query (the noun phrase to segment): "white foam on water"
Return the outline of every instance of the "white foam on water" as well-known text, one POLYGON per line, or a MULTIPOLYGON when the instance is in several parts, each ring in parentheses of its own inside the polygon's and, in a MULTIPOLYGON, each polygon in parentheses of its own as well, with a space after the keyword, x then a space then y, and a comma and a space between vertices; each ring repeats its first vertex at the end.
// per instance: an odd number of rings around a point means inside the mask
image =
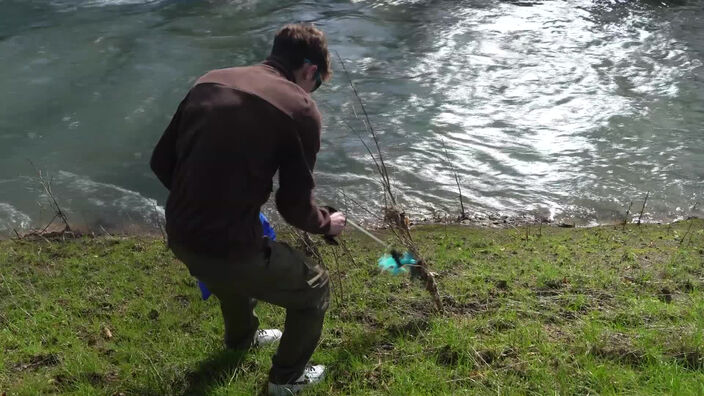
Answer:
POLYGON ((384 0, 380 1, 378 0, 374 1, 362 0, 351 0, 352 3, 371 3, 372 8, 382 7, 399 6, 410 6, 416 4, 422 4, 428 0, 384 0))
POLYGON ((55 180, 56 190, 60 189, 66 196, 72 211, 82 216, 88 225, 103 222, 120 225, 145 224, 156 226, 164 223, 164 208, 158 205, 156 200, 146 197, 139 193, 113 184, 98 182, 87 177, 64 171, 59 171, 55 180))
POLYGON ((30 228, 31 223, 31 218, 26 214, 20 211, 12 205, 4 202, 0 202, 0 233, 6 233, 11 231, 14 229, 19 231, 30 228))
POLYGON ((49 4, 59 12, 73 12, 83 8, 103 8, 123 6, 133 6, 157 4, 165 1, 163 0, 50 0, 49 4))
POLYGON ((90 0, 82 3, 84 6, 93 7, 117 6, 128 5, 139 5, 157 3, 164 1, 162 0, 90 0))

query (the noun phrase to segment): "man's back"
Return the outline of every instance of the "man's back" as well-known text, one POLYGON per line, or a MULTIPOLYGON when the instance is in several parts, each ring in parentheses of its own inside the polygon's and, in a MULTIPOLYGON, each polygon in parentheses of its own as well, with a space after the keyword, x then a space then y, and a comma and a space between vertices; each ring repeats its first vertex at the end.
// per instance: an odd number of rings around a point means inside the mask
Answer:
POLYGON ((151 162, 152 169, 170 193, 166 206, 167 231, 170 249, 189 271, 219 299, 225 327, 224 341, 227 348, 246 350, 260 339, 259 321, 253 310, 259 300, 286 308, 286 331, 264 330, 272 338, 280 337, 278 350, 272 359, 267 388, 269 396, 290 395, 323 379, 324 366, 307 366, 321 335, 325 312, 329 304, 329 278, 326 270, 286 243, 263 238, 258 212, 271 193, 273 176, 279 170, 279 187, 276 193, 276 204, 279 212, 288 223, 307 232, 335 236, 341 234, 347 218, 340 212, 330 214, 313 203, 314 184, 312 173, 320 143, 321 124, 319 112, 309 95, 331 76, 330 56, 324 33, 309 24, 285 25, 276 35, 270 55, 265 63, 250 67, 215 70, 201 77, 182 102, 154 151, 151 162))
POLYGON ((326 214, 316 213, 312 215, 309 205, 298 206, 301 199, 310 203, 310 191, 313 187, 312 171, 320 139, 320 114, 308 94, 287 78, 285 70, 273 64, 261 64, 256 66, 215 70, 201 77, 185 98, 156 148, 152 160, 152 168, 170 191, 166 207, 167 232, 170 241, 213 256, 221 256, 260 249, 261 231, 258 215, 261 206, 267 201, 272 190, 272 177, 281 166, 281 187, 277 196, 277 204, 284 217, 302 228, 320 228, 326 214))

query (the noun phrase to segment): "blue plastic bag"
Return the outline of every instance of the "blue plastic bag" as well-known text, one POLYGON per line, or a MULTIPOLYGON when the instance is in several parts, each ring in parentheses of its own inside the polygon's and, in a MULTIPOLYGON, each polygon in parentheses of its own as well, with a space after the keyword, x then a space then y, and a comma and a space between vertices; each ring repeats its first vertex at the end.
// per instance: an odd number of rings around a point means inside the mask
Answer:
MULTIPOLYGON (((263 236, 268 238, 271 240, 276 240, 276 236, 275 232, 273 228, 264 214, 260 212, 259 217, 262 226, 263 232, 263 236)), ((198 280, 198 285, 201 292, 202 299, 206 300, 210 297, 212 293, 208 289, 205 284, 198 280)))
POLYGON ((276 235, 275 232, 273 228, 264 214, 260 212, 259 217, 260 221, 262 225, 263 233, 263 235, 273 241, 277 240, 276 239, 276 235))

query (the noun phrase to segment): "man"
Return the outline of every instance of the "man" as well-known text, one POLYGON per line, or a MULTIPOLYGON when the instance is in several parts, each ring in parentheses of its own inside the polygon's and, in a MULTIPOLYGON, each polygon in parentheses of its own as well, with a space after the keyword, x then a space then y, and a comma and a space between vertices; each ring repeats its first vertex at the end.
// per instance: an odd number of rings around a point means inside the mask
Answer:
POLYGON ((255 343, 280 339, 280 345, 272 360, 268 388, 270 394, 291 394, 323 378, 324 366, 306 366, 320 338, 324 316, 329 300, 328 274, 319 266, 307 261, 303 254, 282 243, 263 238, 259 215, 260 208, 270 197, 273 175, 279 171, 279 188, 276 194, 276 205, 283 218, 292 225, 306 232, 336 236, 342 232, 347 219, 340 212, 331 213, 313 202, 314 181, 312 173, 320 145, 321 115, 309 94, 331 77, 330 57, 324 33, 310 25, 295 24, 283 27, 276 35, 271 53, 265 62, 257 65, 216 70, 207 73, 199 79, 186 96, 154 150, 151 162, 153 171, 170 192, 166 204, 166 228, 170 248, 196 278, 203 282, 220 300, 225 327, 225 345, 233 349, 247 349, 255 343), (258 329, 258 320, 253 310, 258 299, 286 308, 287 312, 284 332, 258 329))

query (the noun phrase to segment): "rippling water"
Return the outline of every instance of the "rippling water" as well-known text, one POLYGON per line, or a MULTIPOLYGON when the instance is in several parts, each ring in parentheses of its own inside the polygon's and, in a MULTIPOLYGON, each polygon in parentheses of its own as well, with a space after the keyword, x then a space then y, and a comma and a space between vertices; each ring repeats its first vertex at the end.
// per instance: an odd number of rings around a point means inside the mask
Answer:
MULTIPOLYGON (((147 168, 151 150, 188 88, 198 76, 210 69, 257 62, 267 55, 274 31, 290 21, 312 21, 328 33, 330 46, 345 59, 377 130, 400 200, 414 215, 458 214, 458 203, 452 165, 459 171, 467 208, 476 213, 530 214, 584 224, 620 219, 631 200, 638 211, 647 190, 651 193, 646 215, 652 222, 704 214, 704 1, 659 2, 653 1, 316 1, 0 0, 0 232, 44 224, 51 217, 33 167, 49 173, 56 194, 74 223, 88 227, 123 228, 128 224, 151 227, 158 220, 166 193, 147 168)), ((365 217, 363 206, 376 211, 382 194, 366 151, 344 123, 363 128, 354 115, 354 100, 337 63, 335 79, 315 94, 324 116, 325 131, 317 168, 320 200, 348 208, 354 214, 365 217)))

